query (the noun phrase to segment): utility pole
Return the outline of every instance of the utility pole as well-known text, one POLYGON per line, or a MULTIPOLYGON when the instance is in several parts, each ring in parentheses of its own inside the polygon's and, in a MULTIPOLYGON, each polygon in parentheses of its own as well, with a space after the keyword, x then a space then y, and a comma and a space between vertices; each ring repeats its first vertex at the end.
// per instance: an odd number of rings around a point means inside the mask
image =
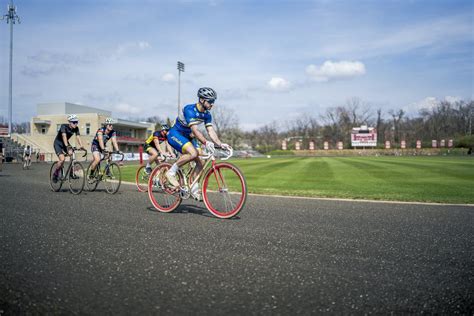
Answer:
POLYGON ((183 62, 178 61, 177 63, 178 75, 178 116, 179 116, 181 111, 180 98, 180 76, 181 72, 184 72, 185 66, 183 62))
POLYGON ((10 50, 9 73, 9 103, 8 120, 9 118, 8 134, 11 135, 12 131, 12 75, 13 53, 13 26, 16 22, 20 23, 20 19, 16 12, 16 8, 13 4, 13 0, 11 0, 10 5, 8 5, 8 13, 1 17, 2 20, 6 18, 7 24, 10 24, 10 50))

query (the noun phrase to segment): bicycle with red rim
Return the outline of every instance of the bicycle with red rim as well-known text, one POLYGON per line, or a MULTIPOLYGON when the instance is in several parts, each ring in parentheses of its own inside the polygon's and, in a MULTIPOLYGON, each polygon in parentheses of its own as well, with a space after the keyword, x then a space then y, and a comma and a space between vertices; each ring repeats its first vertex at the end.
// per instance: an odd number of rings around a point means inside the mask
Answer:
MULTIPOLYGON (((149 175, 146 171, 146 166, 147 165, 143 164, 136 170, 135 181, 136 185, 139 192, 147 192, 148 190, 148 182, 150 177, 151 171, 149 175)), ((177 159, 175 158, 171 158, 171 156, 161 155, 162 154, 158 155, 154 162, 158 165, 161 163, 171 159, 177 159)), ((152 169, 153 171, 153 166, 152 169)))
POLYGON ((187 170, 180 168, 176 175, 181 187, 175 188, 168 182, 165 174, 171 168, 171 164, 166 162, 160 163, 152 172, 149 178, 148 187, 148 192, 149 198, 152 204, 158 211, 167 213, 176 210, 180 205, 182 201, 191 197, 191 189, 196 182, 201 182, 202 194, 202 199, 207 209, 216 217, 225 219, 235 217, 243 208, 245 204, 247 196, 247 186, 245 178, 243 174, 238 167, 233 164, 226 161, 233 155, 233 149, 225 150, 218 148, 213 152, 208 152, 205 156, 201 157, 205 162, 203 168, 193 180, 193 176, 196 164, 187 170), (221 156, 221 162, 216 162, 216 156, 221 156))

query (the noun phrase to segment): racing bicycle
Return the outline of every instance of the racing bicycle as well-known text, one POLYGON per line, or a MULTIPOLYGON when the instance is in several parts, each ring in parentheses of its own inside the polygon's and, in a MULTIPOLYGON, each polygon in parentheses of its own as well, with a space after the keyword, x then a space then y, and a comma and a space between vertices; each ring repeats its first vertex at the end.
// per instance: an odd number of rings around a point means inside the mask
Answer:
POLYGON ((89 176, 92 162, 87 169, 87 188, 90 192, 95 191, 100 181, 103 181, 107 193, 111 194, 115 194, 119 190, 121 183, 121 171, 119 165, 115 162, 112 161, 113 156, 111 155, 114 154, 121 155, 121 160, 119 162, 123 161, 124 157, 124 154, 120 152, 113 152, 104 151, 104 152, 91 177, 89 176), (101 168, 101 162, 106 161, 104 166, 105 167, 101 168))
MULTIPOLYGON (((137 188, 139 192, 147 192, 148 188, 148 183, 151 172, 150 174, 146 173, 146 165, 144 164, 137 169, 135 177, 135 181, 137 188)), ((171 158, 165 155, 164 155, 159 154, 155 160, 156 165, 159 165, 159 163, 167 161, 169 159, 174 159, 176 158, 171 158)))
POLYGON ((68 182, 69 187, 69 191, 73 194, 80 194, 84 188, 85 180, 85 176, 84 169, 81 163, 76 160, 76 151, 84 151, 84 155, 82 157, 87 157, 87 150, 82 148, 79 149, 75 147, 71 147, 72 154, 66 153, 65 156, 70 156, 70 161, 65 172, 65 161, 56 178, 54 177, 54 173, 57 168, 58 161, 54 162, 50 170, 49 176, 50 182, 50 186, 53 191, 57 192, 61 189, 63 182, 68 182))
POLYGON ((201 159, 205 160, 203 168, 193 180, 193 176, 196 165, 192 166, 188 170, 178 169, 177 174, 177 179, 180 184, 180 188, 174 188, 168 181, 165 174, 171 167, 170 163, 164 162, 155 167, 150 176, 148 184, 148 192, 149 198, 153 206, 160 212, 171 212, 180 206, 182 201, 191 197, 191 188, 197 182, 202 182, 202 195, 203 201, 207 209, 216 217, 226 219, 236 216, 243 208, 245 204, 247 196, 247 187, 245 178, 240 169, 231 163, 224 161, 231 157, 233 153, 232 149, 227 151, 218 148, 213 152, 209 152, 201 159), (224 154, 221 158, 222 162, 216 162, 216 158, 217 154, 224 154))

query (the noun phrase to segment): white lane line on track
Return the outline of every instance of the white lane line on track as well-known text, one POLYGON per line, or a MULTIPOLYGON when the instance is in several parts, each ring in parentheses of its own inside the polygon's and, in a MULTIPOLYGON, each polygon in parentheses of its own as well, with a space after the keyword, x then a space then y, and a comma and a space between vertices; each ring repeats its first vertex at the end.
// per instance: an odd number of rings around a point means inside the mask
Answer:
MULTIPOLYGON (((444 203, 422 202, 395 201, 385 200, 373 200, 353 199, 335 198, 315 197, 293 196, 273 195, 259 194, 251 193, 247 194, 251 196, 261 197, 278 198, 295 199, 318 200, 336 201, 349 202, 371 203, 394 204, 422 205, 435 206, 461 206, 474 207, 474 204, 462 204, 444 203)), ((126 182, 122 181, 122 184, 137 186, 134 182, 126 182)))

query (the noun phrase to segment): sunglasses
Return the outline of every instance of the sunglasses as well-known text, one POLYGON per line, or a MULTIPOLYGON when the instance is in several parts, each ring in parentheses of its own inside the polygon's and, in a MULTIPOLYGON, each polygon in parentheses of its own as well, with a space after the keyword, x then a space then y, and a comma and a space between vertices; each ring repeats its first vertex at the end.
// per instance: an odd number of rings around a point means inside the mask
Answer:
POLYGON ((72 124, 78 124, 78 121, 71 121, 72 124))
POLYGON ((214 104, 215 100, 216 99, 210 99, 206 101, 210 104, 214 104))

